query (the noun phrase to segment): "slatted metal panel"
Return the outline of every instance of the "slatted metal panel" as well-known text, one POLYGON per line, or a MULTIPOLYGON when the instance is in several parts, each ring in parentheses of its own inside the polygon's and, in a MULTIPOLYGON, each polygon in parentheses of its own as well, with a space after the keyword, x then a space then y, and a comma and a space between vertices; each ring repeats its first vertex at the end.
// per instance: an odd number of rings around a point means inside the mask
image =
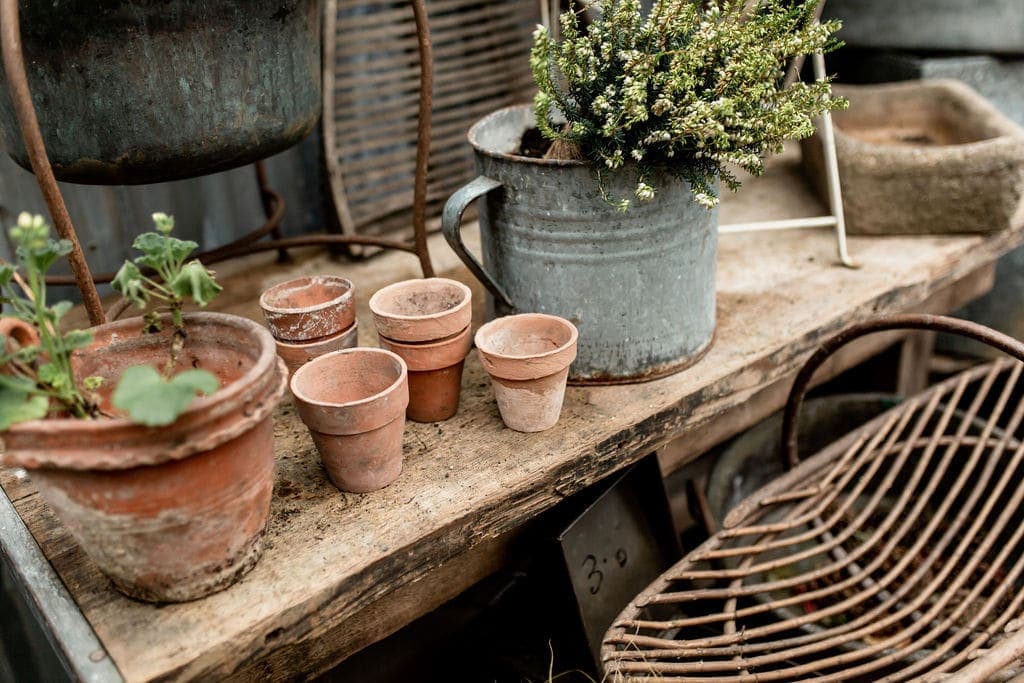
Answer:
MULTIPOLYGON (((419 69, 416 29, 411 5, 404 0, 326 0, 324 59, 324 144, 333 197, 344 232, 377 233, 411 229, 416 146, 419 69)), ((530 99, 533 89, 528 60, 532 30, 540 20, 540 4, 535 0, 433 0, 427 2, 435 57, 435 79, 432 139, 429 170, 428 216, 436 216, 448 195, 473 175, 472 153, 465 139, 470 124, 495 109, 530 99)))

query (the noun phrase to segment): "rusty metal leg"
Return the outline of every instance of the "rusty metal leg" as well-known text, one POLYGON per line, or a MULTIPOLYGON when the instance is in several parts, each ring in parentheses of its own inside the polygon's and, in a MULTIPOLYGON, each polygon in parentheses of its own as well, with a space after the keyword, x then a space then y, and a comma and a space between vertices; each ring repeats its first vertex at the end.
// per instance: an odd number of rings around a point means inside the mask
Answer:
POLYGON ((424 0, 412 0, 417 30, 420 62, 420 82, 416 168, 414 192, 413 218, 416 250, 424 277, 434 277, 434 272, 427 245, 426 226, 427 180, 431 135, 433 86, 433 63, 432 48, 428 14, 424 0))
MULTIPOLYGON (((280 201, 280 197, 270 187, 264 160, 260 160, 254 164, 261 201, 265 216, 269 221, 275 214, 276 207, 275 202, 280 201)), ((279 222, 275 222, 270 232, 271 236, 276 240, 281 240, 284 236, 279 222)), ((290 262, 291 258, 286 248, 282 247, 278 251, 277 262, 282 263, 290 262)))
POLYGON ((54 224, 60 237, 71 242, 72 250, 68 258, 76 282, 92 325, 104 324, 106 318, 86 260, 50 165, 29 88, 22 50, 17 0, 0 0, 0 45, 9 91, 34 174, 46 201, 54 224))

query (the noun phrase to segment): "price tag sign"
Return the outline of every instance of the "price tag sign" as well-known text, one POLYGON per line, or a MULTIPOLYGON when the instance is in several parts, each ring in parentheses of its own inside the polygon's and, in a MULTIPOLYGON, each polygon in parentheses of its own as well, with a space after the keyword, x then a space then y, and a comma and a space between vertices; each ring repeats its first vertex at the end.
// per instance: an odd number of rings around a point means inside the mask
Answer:
POLYGON ((574 592, 581 622, 592 655, 599 664, 600 646, 606 631, 623 608, 677 559, 679 550, 656 457, 652 454, 621 477, 571 524, 558 538, 569 579, 574 592))

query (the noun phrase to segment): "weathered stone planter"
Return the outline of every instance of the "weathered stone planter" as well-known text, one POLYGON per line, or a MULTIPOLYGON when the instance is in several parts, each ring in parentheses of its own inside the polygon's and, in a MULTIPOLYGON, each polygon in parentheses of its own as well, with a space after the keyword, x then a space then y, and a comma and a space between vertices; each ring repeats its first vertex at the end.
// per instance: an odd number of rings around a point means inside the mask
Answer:
MULTIPOLYGON (((848 232, 856 234, 985 233, 1008 228, 1020 210, 1024 187, 1024 130, 965 85, 954 81, 937 80, 874 86, 836 86, 835 93, 850 98, 850 110, 834 113, 837 151, 848 232)), ((803 142, 803 156, 806 173, 824 199, 827 195, 821 144, 817 136, 803 142)))
POLYGON ((887 47, 932 50, 1020 53, 1024 44, 1024 4, 1017 0, 829 0, 825 6, 825 17, 843 19, 842 39, 852 45, 866 47, 887 47))
MULTIPOLYGON (((59 180, 100 184, 140 184, 197 176, 240 166, 282 151, 301 140, 315 127, 320 111, 320 12, 318 0, 166 0, 162 2, 69 0, 59 2, 20 1, 23 47, 29 83, 54 172, 59 180)), ((0 130, 5 148, 26 169, 29 164, 5 87, 0 96, 0 130)))
MULTIPOLYGON (((480 176, 451 196, 444 210, 443 227, 448 243, 489 290, 488 317, 509 313, 542 312, 566 318, 579 328, 579 353, 570 373, 570 382, 619 383, 651 379, 673 373, 693 363, 709 348, 715 325, 715 275, 718 213, 697 205, 687 183, 662 172, 649 181, 658 195, 650 202, 634 201, 628 212, 620 212, 604 200, 594 169, 583 162, 529 158, 517 155, 523 133, 535 125, 531 106, 516 106, 497 111, 474 125, 469 133, 480 176), (462 213, 479 196, 483 266, 462 245, 458 227, 462 213)), ((604 175, 605 188, 612 197, 631 197, 637 181, 634 168, 604 175)))
MULTIPOLYGON (((147 427, 122 418, 83 420, 66 418, 29 421, 14 425, 4 436, 3 464, 29 469, 41 493, 86 552, 119 589, 132 597, 157 603, 193 600, 228 586, 253 567, 260 556, 273 485, 274 462, 272 414, 286 387, 285 367, 275 354, 272 335, 251 320, 217 313, 199 313, 185 316, 188 335, 175 371, 198 367, 214 373, 222 387, 211 396, 197 398, 171 426, 147 427)), ((165 362, 171 325, 158 334, 143 334, 143 318, 134 318, 94 328, 95 340, 91 347, 74 355, 75 375, 104 377, 101 408, 112 413, 109 399, 124 368, 142 363, 156 365, 165 362)))

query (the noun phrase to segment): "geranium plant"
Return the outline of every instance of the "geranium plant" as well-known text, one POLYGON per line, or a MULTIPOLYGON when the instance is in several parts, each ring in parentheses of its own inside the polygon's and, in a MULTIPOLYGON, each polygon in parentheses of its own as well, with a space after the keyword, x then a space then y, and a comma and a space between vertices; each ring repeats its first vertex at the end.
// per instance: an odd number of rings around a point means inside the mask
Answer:
MULTIPOLYGON (((600 173, 634 164, 637 169, 636 199, 649 201, 655 193, 648 181, 657 166, 688 180, 698 201, 709 208, 718 204, 717 179, 735 191, 740 185, 731 165, 755 175, 762 173, 764 155, 781 151, 784 140, 811 136, 814 116, 847 105, 843 99, 832 96, 828 79, 784 86, 784 72, 792 58, 838 47, 834 35, 841 25, 834 21, 818 23, 812 19, 819 0, 725 0, 708 2, 691 0, 655 0, 652 10, 645 16, 638 0, 596 0, 591 6, 597 16, 584 28, 579 7, 572 7, 560 18, 561 38, 556 41, 543 26, 536 31, 530 64, 538 87, 535 103, 537 127, 553 144, 555 157, 588 159, 600 173), (556 111, 566 118, 567 124, 556 124, 556 111)), ((624 209, 631 203, 628 198, 606 198, 624 209)))
MULTIPOLYGON (((41 216, 22 213, 10 234, 16 246, 17 266, 0 264, 0 287, 7 314, 33 326, 40 343, 19 345, 14 339, 0 338, 0 429, 7 429, 13 424, 54 414, 88 419, 104 417, 96 392, 103 382, 99 377, 76 378, 72 363, 73 352, 91 345, 93 336, 88 330, 61 331, 61 321, 71 306, 71 302, 48 303, 45 276, 51 265, 71 251, 70 242, 50 238, 50 229, 41 216)), ((170 237, 173 219, 160 213, 153 216, 159 231, 140 235, 133 245, 144 254, 120 269, 113 287, 140 306, 159 299, 161 307, 147 314, 147 331, 159 331, 162 313, 169 313, 174 328, 165 365, 161 370, 145 365, 126 368, 113 392, 113 405, 138 423, 154 426, 171 424, 188 406, 197 394, 211 394, 220 386, 215 376, 205 370, 191 369, 173 375, 175 360, 187 335, 181 308, 187 299, 204 307, 221 289, 201 262, 187 258, 198 245, 170 237)))

